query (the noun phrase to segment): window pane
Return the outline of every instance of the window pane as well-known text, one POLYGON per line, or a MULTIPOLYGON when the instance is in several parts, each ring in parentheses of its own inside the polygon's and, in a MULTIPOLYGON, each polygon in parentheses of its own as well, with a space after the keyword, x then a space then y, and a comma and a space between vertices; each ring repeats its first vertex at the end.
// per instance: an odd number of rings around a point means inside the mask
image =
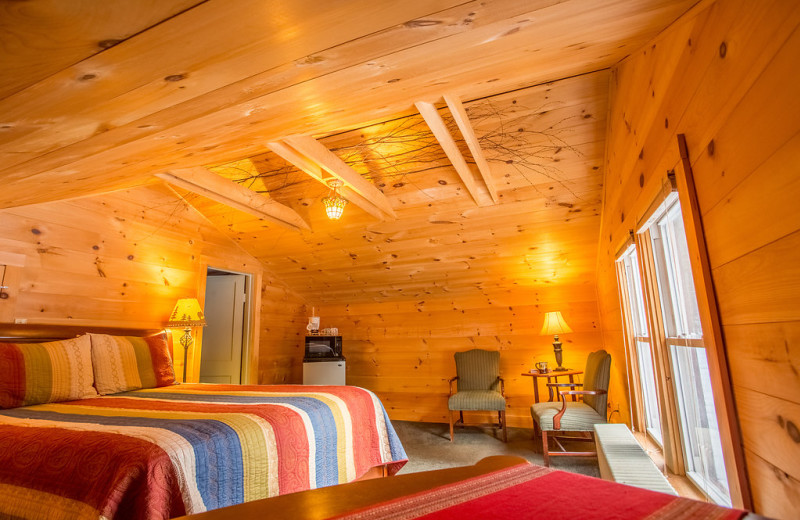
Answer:
POLYGON ((642 287, 638 267, 638 262, 635 247, 623 258, 629 294, 628 296, 631 309, 631 318, 634 335, 640 337, 647 337, 648 333, 644 305, 642 287))
POLYGON ((662 444, 662 435, 653 360, 650 344, 647 339, 649 335, 647 325, 641 280, 639 274, 638 260, 635 246, 632 246, 620 259, 624 267, 627 290, 627 302, 624 308, 630 314, 629 320, 634 338, 630 338, 632 344, 636 345, 639 377, 644 405, 645 426, 647 430, 659 444, 662 444))
POLYGON ((643 396, 645 405, 646 421, 647 430, 659 444, 663 444, 660 417, 656 389, 656 382, 653 367, 653 359, 649 342, 637 341, 637 347, 639 370, 643 396))
POLYGON ((675 204, 668 212, 666 216, 659 224, 670 261, 667 262, 670 284, 674 298, 673 305, 673 312, 675 317, 676 337, 702 338, 702 330, 688 251, 686 244, 686 238, 679 204, 675 204))
POLYGON ((716 418, 705 349, 673 345, 671 346, 684 448, 688 476, 716 502, 725 505, 731 505, 718 424, 716 418))

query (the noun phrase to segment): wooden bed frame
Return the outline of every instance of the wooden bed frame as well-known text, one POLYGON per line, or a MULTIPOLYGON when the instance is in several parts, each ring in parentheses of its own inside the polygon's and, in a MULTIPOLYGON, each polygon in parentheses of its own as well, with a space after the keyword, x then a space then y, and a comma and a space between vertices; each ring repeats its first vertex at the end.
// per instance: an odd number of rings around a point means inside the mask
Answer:
POLYGON ((322 520, 358 509, 458 481, 527 462, 524 458, 513 456, 492 456, 483 459, 474 465, 470 466, 392 476, 385 479, 360 481, 263 499, 183 517, 187 520, 280 520, 290 517, 296 520, 322 520))
MULTIPOLYGON (((53 341, 73 338, 85 333, 105 334, 127 336, 145 336, 157 333, 164 332, 164 328, 156 329, 134 329, 103 327, 52 325, 30 324, 0 324, 0 342, 24 343, 53 341)), ((171 345, 171 335, 167 336, 171 345)))

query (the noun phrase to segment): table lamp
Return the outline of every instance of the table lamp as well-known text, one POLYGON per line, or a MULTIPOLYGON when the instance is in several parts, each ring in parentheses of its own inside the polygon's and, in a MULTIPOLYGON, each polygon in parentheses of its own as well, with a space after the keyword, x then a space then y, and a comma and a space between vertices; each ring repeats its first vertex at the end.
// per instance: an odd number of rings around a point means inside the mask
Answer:
POLYGON ((169 328, 183 328, 184 332, 179 341, 184 348, 183 382, 186 383, 187 368, 188 348, 193 344, 193 338, 191 332, 191 327, 206 325, 203 312, 197 299, 193 298, 188 298, 184 299, 179 299, 172 312, 169 320, 166 326, 169 328))
POLYGON ((562 362, 562 344, 559 340, 558 334, 567 333, 571 333, 572 329, 568 326, 562 316, 560 311, 546 312, 543 327, 540 334, 545 335, 554 334, 554 339, 553 346, 557 366, 553 371, 566 371, 568 369, 561 366, 562 362))

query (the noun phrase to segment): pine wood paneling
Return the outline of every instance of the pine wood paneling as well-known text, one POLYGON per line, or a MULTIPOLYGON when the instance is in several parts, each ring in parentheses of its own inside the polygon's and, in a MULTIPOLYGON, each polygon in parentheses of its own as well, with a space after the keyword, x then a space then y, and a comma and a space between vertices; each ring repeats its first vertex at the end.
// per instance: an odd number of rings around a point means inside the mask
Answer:
POLYGON ((796 181, 798 117, 797 87, 800 81, 795 64, 800 51, 800 5, 794 2, 751 2, 724 0, 703 3, 614 70, 610 105, 606 184, 598 270, 598 290, 605 343, 622 340, 613 260, 617 249, 653 200, 667 169, 677 166, 676 133, 687 134, 719 308, 740 423, 743 431, 750 486, 757 513, 780 518, 792 517, 800 490, 796 446, 786 425, 795 418, 800 386, 794 359, 799 302, 796 297, 800 283, 797 254, 800 225, 795 208, 800 189, 796 181))
MULTIPOLYGON (((421 0, 381 3, 357 0, 324 4, 312 1, 280 2, 208 0, 154 25, 113 47, 53 72, 0 101, 4 139, 0 146, 5 186, 0 206, 42 202, 146 183, 154 171, 218 164, 262 153, 265 141, 294 134, 323 135, 410 113, 415 100, 431 101, 441 96, 444 89, 468 100, 607 68, 671 23, 695 2, 691 0, 603 1, 586 6, 578 0, 556 1, 499 0, 466 2, 421 0), (50 190, 30 189, 48 183, 50 190)), ((14 34, 24 45, 36 44, 35 19, 18 21, 14 34)), ((128 5, 105 22, 141 28, 128 5)), ((66 64, 38 53, 35 60, 51 71, 66 64)), ((162 12, 165 17, 184 4, 170 1, 162 12)), ((84 41, 77 28, 66 35, 84 41)))
MULTIPOLYGON (((261 264, 217 230, 199 214, 169 191, 158 186, 73 201, 58 202, 0 211, 0 249, 24 257, 24 266, 10 268, 6 278, 11 298, 0 301, 0 319, 9 324, 19 319, 30 324, 44 324, 151 329, 162 328, 177 298, 198 296, 206 265, 255 274, 260 280, 262 269, 261 264)), ((261 289, 262 308, 255 310, 263 319, 256 337, 260 337, 258 379, 275 380, 273 364, 280 364, 280 374, 289 373, 290 362, 280 362, 296 358, 300 323, 303 319, 303 301, 275 279, 266 276, 261 289)), ((182 372, 182 352, 176 352, 176 370, 182 372)))
MULTIPOLYGON (((505 381, 510 425, 531 428, 530 407, 533 401, 531 379, 520 375, 530 369, 536 361, 554 362, 551 336, 539 336, 545 311, 560 309, 574 332, 562 336, 565 366, 582 367, 589 352, 600 348, 601 339, 597 323, 596 303, 591 285, 576 285, 502 294, 496 299, 490 293, 482 298, 449 299, 435 298, 418 301, 397 301, 316 306, 322 327, 338 327, 344 339, 348 384, 360 385, 375 391, 386 405, 392 419, 442 422, 446 420, 448 387, 447 380, 455 375, 453 353, 476 348, 501 351, 501 374, 505 381)), ((610 401, 615 410, 622 396, 615 389, 610 401)), ((481 420, 480 414, 471 416, 476 422, 481 420)))

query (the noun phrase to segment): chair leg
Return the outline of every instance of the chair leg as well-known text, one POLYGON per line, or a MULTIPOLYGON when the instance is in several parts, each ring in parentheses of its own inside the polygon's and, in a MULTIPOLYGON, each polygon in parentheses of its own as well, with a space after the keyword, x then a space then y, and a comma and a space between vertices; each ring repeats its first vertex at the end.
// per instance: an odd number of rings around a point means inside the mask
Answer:
POLYGON ((450 410, 449 412, 450 432, 450 442, 453 442, 454 438, 454 411, 450 410))
POLYGON ((506 412, 504 411, 500 411, 499 414, 503 431, 503 441, 507 443, 507 431, 506 416, 506 412))
POLYGON ((549 453, 547 431, 543 430, 541 432, 542 436, 543 456, 545 466, 548 467, 550 466, 549 453))
POLYGON ((459 418, 461 425, 462 428, 466 427, 465 426, 463 411, 459 411, 459 418))

